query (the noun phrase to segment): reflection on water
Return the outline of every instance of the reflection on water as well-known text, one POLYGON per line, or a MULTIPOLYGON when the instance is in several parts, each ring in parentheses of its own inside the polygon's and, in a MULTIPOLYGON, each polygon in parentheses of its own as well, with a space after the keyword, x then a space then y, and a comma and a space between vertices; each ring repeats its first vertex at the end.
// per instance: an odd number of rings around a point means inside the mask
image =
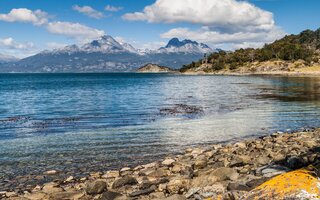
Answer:
POLYGON ((1 74, 0 82, 0 179, 5 180, 19 175, 38 174, 51 169, 61 170, 74 175, 81 175, 89 170, 96 171, 127 165, 134 165, 152 160, 170 153, 176 153, 190 145, 229 141, 256 135, 266 134, 276 130, 297 129, 303 127, 319 126, 320 118, 320 78, 249 76, 244 77, 224 76, 186 76, 159 74, 1 74))

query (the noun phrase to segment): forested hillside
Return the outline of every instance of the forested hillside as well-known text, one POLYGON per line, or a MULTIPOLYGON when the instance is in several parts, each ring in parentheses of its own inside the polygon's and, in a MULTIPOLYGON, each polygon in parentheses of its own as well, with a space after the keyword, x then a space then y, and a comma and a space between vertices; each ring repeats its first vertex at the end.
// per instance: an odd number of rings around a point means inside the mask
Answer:
POLYGON ((215 53, 210 54, 207 58, 207 61, 203 60, 203 59, 196 62, 192 62, 190 65, 185 65, 181 68, 181 72, 184 72, 201 67, 204 72, 212 72, 222 70, 224 69, 229 70, 235 70, 240 67, 249 65, 248 63, 258 62, 273 61, 280 61, 278 60, 287 61, 292 61, 292 62, 300 60, 307 64, 317 63, 319 62, 320 42, 320 29, 314 31, 310 30, 306 30, 297 35, 289 35, 285 37, 270 44, 266 44, 263 48, 257 49, 250 48, 244 49, 239 49, 233 52, 220 51, 215 53))

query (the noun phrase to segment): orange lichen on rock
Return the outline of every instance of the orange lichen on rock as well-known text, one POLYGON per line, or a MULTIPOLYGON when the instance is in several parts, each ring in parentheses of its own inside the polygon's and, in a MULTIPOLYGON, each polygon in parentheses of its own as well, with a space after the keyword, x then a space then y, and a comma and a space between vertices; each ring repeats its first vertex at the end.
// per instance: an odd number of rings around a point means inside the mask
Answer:
POLYGON ((247 200, 266 200, 275 199, 279 200, 292 199, 320 199, 320 181, 317 176, 315 172, 316 169, 312 167, 307 168, 294 171, 283 174, 276 177, 264 183, 250 192, 242 199, 247 200))

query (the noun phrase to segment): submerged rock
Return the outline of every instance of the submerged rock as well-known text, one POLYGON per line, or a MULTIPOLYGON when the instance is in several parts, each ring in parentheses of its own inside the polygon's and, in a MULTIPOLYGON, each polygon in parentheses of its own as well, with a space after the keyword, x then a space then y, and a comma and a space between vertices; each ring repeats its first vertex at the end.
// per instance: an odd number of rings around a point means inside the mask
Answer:
POLYGON ((177 115, 182 114, 180 115, 195 114, 202 114, 204 112, 203 108, 195 106, 183 104, 177 104, 172 107, 166 108, 164 108, 160 109, 160 114, 163 115, 177 115))

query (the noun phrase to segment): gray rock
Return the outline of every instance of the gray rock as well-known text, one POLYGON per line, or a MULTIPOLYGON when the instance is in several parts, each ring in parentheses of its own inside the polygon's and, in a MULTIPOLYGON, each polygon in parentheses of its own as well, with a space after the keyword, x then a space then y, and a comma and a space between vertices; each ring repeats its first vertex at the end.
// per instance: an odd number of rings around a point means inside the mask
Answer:
POLYGON ((136 179, 130 176, 125 176, 125 177, 118 179, 113 183, 112 188, 114 189, 122 187, 126 185, 134 185, 138 183, 136 179))
POLYGON ((261 167, 256 170, 256 174, 261 176, 268 177, 274 177, 274 176, 282 174, 287 172, 291 170, 290 169, 286 167, 278 165, 269 165, 261 167))
POLYGON ((186 193, 188 194, 185 194, 185 196, 187 199, 191 197, 198 192, 201 188, 199 187, 194 188, 188 189, 190 190, 186 193))
POLYGON ((251 190, 259 186, 270 179, 271 178, 263 177, 258 179, 253 179, 247 182, 246 184, 250 189, 251 190))
POLYGON ((256 161, 258 165, 259 163, 260 167, 261 165, 265 165, 269 163, 270 161, 270 159, 266 156, 259 156, 256 161))
POLYGON ((231 180, 234 181, 238 179, 239 175, 234 169, 225 167, 222 167, 217 169, 210 175, 212 175, 218 178, 219 181, 231 180))
POLYGON ((250 191, 250 189, 247 185, 239 183, 229 183, 227 187, 227 190, 232 191, 234 190, 239 191, 250 191))
POLYGON ((118 197, 122 196, 122 194, 116 192, 108 191, 106 192, 104 192, 101 197, 100 200, 114 200, 118 197))
POLYGON ((291 169, 298 169, 303 167, 307 165, 307 163, 301 158, 297 156, 293 156, 289 158, 288 157, 286 164, 286 166, 290 168, 291 169))
POLYGON ((93 195, 100 194, 107 190, 107 187, 106 182, 99 180, 91 182, 89 182, 87 183, 86 188, 86 193, 90 195, 93 195))
POLYGON ((155 191, 157 188, 155 185, 151 186, 150 188, 142 190, 136 191, 128 195, 131 197, 134 197, 142 195, 146 195, 151 193, 155 191))

